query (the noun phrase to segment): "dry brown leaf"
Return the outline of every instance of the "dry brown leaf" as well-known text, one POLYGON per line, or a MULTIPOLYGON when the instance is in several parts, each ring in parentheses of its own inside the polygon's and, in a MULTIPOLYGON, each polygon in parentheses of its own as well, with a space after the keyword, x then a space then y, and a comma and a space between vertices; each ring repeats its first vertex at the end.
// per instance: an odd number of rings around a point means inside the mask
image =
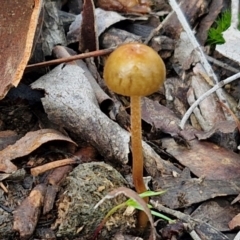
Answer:
POLYGON ((162 189, 167 190, 163 195, 159 196, 155 196, 154 199, 171 208, 171 209, 182 208, 190 206, 196 203, 199 203, 211 199, 224 196, 237 195, 240 191, 240 183, 239 179, 227 180, 212 180, 192 178, 193 179, 184 179, 177 177, 174 182, 164 181, 160 178, 153 181, 154 185, 154 190, 162 189))
POLYGON ((190 140, 195 138, 195 133, 200 132, 189 125, 186 126, 186 130, 182 131, 179 127, 180 121, 180 119, 176 117, 175 113, 168 108, 164 106, 159 104, 157 101, 153 101, 148 98, 145 97, 141 99, 142 115, 142 119, 149 124, 154 128, 160 130, 165 133, 169 134, 172 136, 177 136, 179 135, 183 137, 187 140, 190 140))
POLYGON ((239 155, 237 154, 210 142, 207 142, 195 140, 190 141, 190 149, 187 149, 186 147, 179 145, 172 139, 166 139, 168 138, 162 140, 162 144, 163 148, 166 148, 168 153, 175 157, 179 162, 190 169, 196 176, 200 177, 204 177, 207 179, 219 180, 235 179, 240 176, 240 166, 239 155))
POLYGON ((0 15, 1 23, 0 33, 1 37, 0 42, 0 67, 0 76, 2 76, 0 84, 0 99, 4 98, 10 88, 14 86, 17 86, 22 76, 24 70, 30 57, 37 24, 42 4, 42 0, 29 0, 23 1, 16 0, 12 1, 1 1, 0 15))
POLYGON ((216 144, 229 150, 236 151, 237 151, 239 135, 239 130, 234 121, 227 120, 225 121, 219 122, 215 124, 213 128, 206 132, 202 132, 196 133, 196 138, 197 136, 198 140, 203 140, 210 139, 210 141, 215 143, 216 144))
POLYGON ((230 205, 229 201, 225 200, 226 198, 222 197, 224 198, 219 198, 212 200, 207 201, 201 204, 191 215, 192 218, 200 220, 209 224, 220 231, 229 231, 229 227, 228 224, 231 219, 239 212, 239 205, 235 205, 235 206, 230 205))
POLYGON ((87 0, 89 1, 84 1, 82 13, 82 17, 81 30, 79 41, 79 50, 82 52, 88 52, 98 50, 99 48, 97 29, 95 22, 95 11, 94 4, 93 0, 87 0))
POLYGON ((239 228, 240 226, 240 214, 237 214, 229 223, 229 227, 232 231, 234 228, 239 228))
POLYGON ((17 170, 17 167, 10 161, 24 156, 25 156, 29 154, 33 151, 35 150, 43 144, 47 142, 56 140, 65 141, 75 144, 69 137, 65 136, 59 132, 55 130, 51 129, 43 129, 38 131, 30 132, 28 133, 14 144, 9 146, 1 151, 0 152, 0 171, 3 172, 7 173, 11 173, 17 170))

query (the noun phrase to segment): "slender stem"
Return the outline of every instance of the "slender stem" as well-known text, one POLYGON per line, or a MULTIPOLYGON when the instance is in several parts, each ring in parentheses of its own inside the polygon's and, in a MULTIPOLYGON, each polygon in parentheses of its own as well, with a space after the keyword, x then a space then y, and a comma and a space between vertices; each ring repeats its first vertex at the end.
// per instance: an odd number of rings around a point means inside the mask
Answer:
MULTIPOLYGON (((133 179, 134 185, 136 190, 139 194, 144 192, 147 191, 143 179, 143 163, 142 142, 141 120, 141 105, 140 100, 142 99, 138 96, 132 96, 131 99, 131 132, 132 154, 132 169, 133 179)), ((141 228, 145 228, 147 224, 148 219, 147 215, 143 212, 142 211, 139 213, 138 220, 138 224, 141 228)), ((146 203, 148 202, 148 198, 143 198, 146 203)))
POLYGON ((131 99, 131 138, 132 148, 133 166, 133 170, 132 168, 133 174, 133 180, 135 188, 138 193, 141 193, 146 191, 145 185, 143 179, 143 162, 142 145, 141 138, 142 140, 141 127, 141 114, 140 97, 136 96, 132 96, 131 99))

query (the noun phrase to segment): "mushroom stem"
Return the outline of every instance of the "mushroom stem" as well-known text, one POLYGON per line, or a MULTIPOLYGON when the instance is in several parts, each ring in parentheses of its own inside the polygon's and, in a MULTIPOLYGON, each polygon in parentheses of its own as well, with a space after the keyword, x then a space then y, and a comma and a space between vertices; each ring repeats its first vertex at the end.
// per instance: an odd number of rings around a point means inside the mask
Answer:
MULTIPOLYGON (((143 179, 143 163, 142 142, 141 117, 141 97, 137 96, 131 96, 131 133, 132 155, 132 171, 134 185, 137 192, 140 193, 147 191, 143 179)), ((148 219, 146 214, 145 213, 141 211, 139 214, 138 219, 138 224, 141 228, 145 228, 147 224, 148 219)), ((148 203, 148 198, 144 198, 144 202, 148 203)))
POLYGON ((141 193, 147 190, 146 189, 143 179, 143 161, 142 146, 142 142, 141 117, 141 108, 140 97, 138 96, 132 96, 130 102, 131 100, 131 138, 132 150, 133 166, 132 170, 134 186, 135 186, 137 193, 141 193))

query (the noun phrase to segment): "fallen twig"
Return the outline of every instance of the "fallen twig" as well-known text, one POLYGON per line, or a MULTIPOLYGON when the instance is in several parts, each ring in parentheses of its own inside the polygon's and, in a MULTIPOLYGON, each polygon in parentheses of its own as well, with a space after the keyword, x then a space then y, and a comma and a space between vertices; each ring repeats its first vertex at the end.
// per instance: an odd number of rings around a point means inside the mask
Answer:
MULTIPOLYGON (((211 66, 207 60, 207 59, 200 45, 196 39, 191 28, 190 27, 185 17, 178 4, 175 0, 169 0, 169 2, 172 8, 176 13, 178 18, 189 38, 189 39, 194 47, 196 52, 198 56, 200 61, 209 77, 213 80, 216 85, 217 83, 218 85, 219 81, 211 66)), ((223 102, 230 108, 229 105, 224 96, 223 90, 221 88, 217 88, 215 91, 220 101, 223 102)), ((230 117, 224 112, 227 119, 230 117)))
POLYGON ((48 163, 31 169, 31 173, 33 176, 37 176, 42 173, 55 168, 71 164, 74 164, 78 163, 79 159, 80 158, 75 157, 73 158, 64 159, 48 163))
POLYGON ((93 57, 101 56, 106 55, 110 53, 114 50, 114 48, 110 48, 108 49, 98 50, 90 52, 80 54, 64 58, 57 59, 49 61, 47 61, 39 63, 28 65, 27 66, 25 70, 27 72, 31 71, 33 69, 40 67, 45 67, 53 65, 57 65, 66 62, 74 61, 75 60, 88 58, 93 57))
MULTIPOLYGON (((194 102, 191 106, 187 111, 183 117, 179 125, 181 129, 184 129, 186 122, 192 113, 194 109, 198 106, 198 104, 202 101, 207 97, 218 89, 231 82, 239 78, 240 78, 240 73, 238 73, 220 82, 206 92, 194 102)), ((226 103, 226 101, 223 102, 226 103)))

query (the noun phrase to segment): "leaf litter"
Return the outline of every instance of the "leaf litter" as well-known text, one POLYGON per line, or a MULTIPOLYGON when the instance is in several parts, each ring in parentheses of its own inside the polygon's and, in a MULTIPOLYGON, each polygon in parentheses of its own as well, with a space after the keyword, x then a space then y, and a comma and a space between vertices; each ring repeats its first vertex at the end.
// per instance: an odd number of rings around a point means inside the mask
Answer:
MULTIPOLYGON (((69 43, 79 43, 89 37, 96 42, 85 42, 82 51, 86 51, 89 46, 95 46, 92 50, 97 50, 106 44, 112 46, 127 41, 143 41, 149 36, 149 45, 159 52, 167 65, 168 75, 163 89, 149 98, 142 98, 143 147, 145 174, 151 177, 152 191, 167 190, 164 195, 152 197, 151 203, 163 213, 169 214, 183 223, 181 230, 173 232, 177 225, 169 225, 156 232, 164 239, 173 236, 194 239, 234 239, 235 235, 231 230, 239 226, 239 205, 238 201, 239 187, 239 134, 236 121, 232 121, 228 108, 239 118, 238 107, 238 96, 231 96, 231 84, 204 99, 190 115, 184 115, 189 106, 199 99, 221 79, 231 78, 238 79, 238 74, 232 75, 231 69, 237 66, 228 59, 208 51, 217 61, 210 65, 197 42, 191 30, 195 27, 199 41, 204 46, 206 39, 206 33, 210 25, 205 23, 207 16, 212 23, 222 9, 221 2, 212 1, 211 5, 203 1, 193 1, 189 7, 185 1, 178 10, 175 0, 171 0, 168 7, 174 10, 170 13, 161 11, 142 17, 139 13, 148 13, 149 3, 131 1, 125 6, 116 7, 114 2, 97 1, 96 6, 105 7, 108 11, 97 8, 90 9, 96 20, 90 23, 92 30, 86 35, 79 36, 80 32, 87 29, 86 21, 80 22, 81 15, 77 16, 75 23, 69 28, 70 24, 75 18, 69 15, 70 23, 59 14, 61 3, 46 3, 45 8, 45 22, 39 17, 39 24, 44 26, 40 35, 35 33, 39 37, 31 61, 41 61, 55 49, 55 57, 69 57, 64 52, 70 50, 62 46, 56 47, 59 43, 66 46, 66 38, 69 43), (181 11, 188 17, 191 27, 184 21, 181 11), (134 20, 128 13, 139 15, 134 20), (45 45, 41 45, 40 39, 44 36, 45 45), (158 16, 166 16, 161 23, 158 16), (199 27, 195 25, 197 20, 201 19, 199 27), (185 209, 185 214, 181 212, 175 209, 185 209), (209 6, 212 12, 206 12, 209 6), (65 40, 64 32, 68 32, 65 40), (183 122, 189 118, 188 124, 183 122), (141 31, 137 30, 140 23, 141 31)), ((0 153, 1 184, 9 184, 9 190, 2 185, 0 189, 1 213, 8 222, 2 236, 13 236, 12 228, 23 238, 28 238, 33 234, 40 239, 50 235, 55 239, 61 237, 83 237, 87 230, 89 237, 95 229, 87 229, 87 224, 79 225, 70 233, 73 226, 70 221, 66 231, 63 208, 68 219, 76 218, 70 212, 71 197, 81 206, 81 216, 88 212, 92 221, 97 213, 82 200, 94 193, 95 198, 101 200, 110 190, 105 191, 109 177, 114 178, 111 174, 113 166, 130 182, 122 181, 121 186, 131 186, 131 168, 130 130, 127 124, 120 124, 118 120, 127 123, 129 114, 128 107, 128 99, 111 93, 106 87, 102 78, 102 65, 94 66, 94 60, 72 62, 55 66, 45 75, 42 69, 30 70, 42 76, 27 81, 28 75, 24 74, 21 82, 43 92, 43 97, 36 96, 35 102, 30 108, 33 114, 31 118, 37 124, 26 129, 24 137, 18 133, 15 139, 9 139, 9 146, 3 148, 0 153), (21 184, 29 186, 20 206, 15 205, 14 222, 8 221, 10 214, 6 209, 17 200, 10 194, 13 188, 12 183, 16 177, 13 173, 26 169, 16 187, 21 188, 21 184), (79 186, 78 178, 86 180, 83 184, 89 187, 78 195, 67 195, 70 177, 75 182, 74 193, 79 186), (53 220, 53 225, 49 224, 40 233, 38 224, 41 217, 46 222, 46 214, 54 219, 56 215, 53 211, 54 206, 58 207, 58 221, 53 220), (43 171, 45 165, 70 159, 69 165, 43 171), (45 158, 50 153, 41 154, 44 148, 49 146, 54 159, 45 158), (106 176, 100 177, 102 167, 99 161, 105 161, 106 176), (78 167, 82 167, 84 176, 72 174, 78 167), (40 175, 34 173, 35 166, 40 167, 40 175), (31 229, 24 224, 31 220, 31 229), (28 172, 29 165, 32 173, 37 181, 28 172), (30 212, 26 211, 29 206, 33 206, 30 212), (46 126, 52 126, 55 130, 46 126)), ((125 237, 126 231, 124 224, 121 228, 113 230, 113 225, 126 220, 119 216, 107 223, 100 236, 109 238, 112 229, 115 235, 125 237)), ((10 94, 3 100, 1 106, 3 110, 9 105, 28 106, 28 100, 23 96, 30 91, 28 88, 19 98, 12 99, 10 94)), ((15 116, 19 121, 16 111, 1 112, 1 131, 9 130, 9 120, 15 116)), ((10 88, 3 87, 3 98, 10 88)), ((155 0, 151 9, 157 9, 155 0)), ((130 228, 135 229, 134 218, 130 228)), ((104 56, 99 62, 104 65, 104 56)), ((105 216, 100 214, 99 220, 105 216)), ((163 1, 162 5, 168 5, 163 1)), ((112 189, 116 188, 110 184, 112 189)))

